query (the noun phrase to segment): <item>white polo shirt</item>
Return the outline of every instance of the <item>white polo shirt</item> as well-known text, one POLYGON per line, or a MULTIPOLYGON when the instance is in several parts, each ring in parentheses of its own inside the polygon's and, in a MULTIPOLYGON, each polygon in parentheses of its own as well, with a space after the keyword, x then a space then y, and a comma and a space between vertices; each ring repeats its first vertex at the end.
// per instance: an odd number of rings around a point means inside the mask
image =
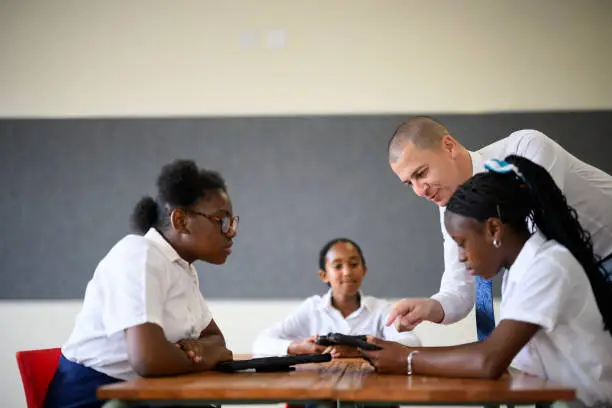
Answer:
POLYGON ((568 249, 553 240, 547 240, 543 234, 536 232, 529 238, 511 267, 503 276, 500 320, 508 319, 531 323, 542 327, 511 363, 518 369, 577 389, 577 396, 589 407, 597 402, 612 404, 612 337, 609 332, 603 330, 603 320, 595 301, 592 289, 583 268, 568 249))
POLYGON ((197 339, 202 331, 211 323, 212 315, 199 289, 198 277, 195 268, 180 257, 170 244, 154 229, 150 229, 145 236, 129 235, 118 242, 100 262, 87 286, 83 306, 77 317, 73 332, 62 349, 63 355, 68 359, 115 378, 126 380, 138 377, 128 362, 124 330, 144 323, 153 323, 161 326, 168 341, 174 343, 182 339, 190 338, 197 339))
POLYGON ((420 339, 413 332, 398 333, 394 326, 388 327, 385 324, 391 309, 390 303, 384 300, 373 297, 367 297, 362 294, 360 307, 345 319, 340 312, 332 306, 332 293, 330 289, 324 296, 315 295, 307 299, 292 313, 284 319, 271 327, 262 331, 255 340, 253 347, 253 354, 263 356, 286 355, 290 344, 295 340, 301 340, 319 334, 326 334, 333 332, 349 335, 370 335, 412 346, 420 346, 420 339))
MULTIPOLYGON (((472 160, 473 174, 484 172, 484 161, 495 158, 502 160, 507 156, 513 154, 523 156, 547 169, 559 187, 566 196, 569 205, 576 209, 581 225, 591 233, 595 253, 603 258, 612 253, 612 176, 576 158, 547 136, 537 130, 521 130, 476 152, 470 152, 472 160)), ((474 279, 459 260, 457 245, 447 232, 444 225, 444 213, 447 207, 440 207, 440 221, 444 244, 444 258, 445 268, 439 292, 431 297, 442 304, 445 315, 442 323, 447 324, 457 322, 468 315, 475 303, 475 286, 474 279)))

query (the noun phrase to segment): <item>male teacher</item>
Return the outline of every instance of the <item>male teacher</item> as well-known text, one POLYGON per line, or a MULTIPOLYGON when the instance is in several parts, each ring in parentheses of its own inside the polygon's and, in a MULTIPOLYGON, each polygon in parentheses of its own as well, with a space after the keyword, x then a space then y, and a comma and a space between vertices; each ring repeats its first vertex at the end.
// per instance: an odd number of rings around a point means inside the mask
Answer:
POLYGON ((395 323, 400 331, 411 330, 423 321, 446 324, 457 322, 467 316, 475 304, 478 340, 484 340, 495 327, 491 281, 471 276, 459 261, 457 245, 448 235, 444 227, 444 213, 446 204, 457 188, 475 174, 484 171, 483 163, 490 159, 502 160, 507 156, 513 154, 525 157, 547 169, 567 198, 568 204, 577 211, 579 222, 591 235, 595 254, 599 256, 605 269, 612 274, 612 176, 576 158, 547 136, 536 130, 521 130, 478 151, 469 151, 456 139, 452 136, 444 125, 430 117, 419 116, 409 119, 399 126, 390 140, 388 148, 390 166, 401 182, 412 187, 415 194, 440 206, 440 220, 444 243, 444 271, 439 292, 426 299, 405 298, 397 303, 389 316, 388 325, 395 323))

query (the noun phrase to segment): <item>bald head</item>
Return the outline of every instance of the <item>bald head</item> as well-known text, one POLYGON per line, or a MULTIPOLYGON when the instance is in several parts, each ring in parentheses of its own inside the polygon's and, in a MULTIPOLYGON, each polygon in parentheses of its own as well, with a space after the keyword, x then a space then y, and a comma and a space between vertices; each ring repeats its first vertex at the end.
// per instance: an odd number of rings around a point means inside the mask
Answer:
POLYGON ((398 127, 389 141, 388 150, 390 163, 395 163, 401 155, 407 143, 412 143, 416 146, 425 149, 440 147, 440 142, 445 135, 449 135, 448 129, 442 124, 431 117, 423 116, 418 116, 407 120, 398 127))

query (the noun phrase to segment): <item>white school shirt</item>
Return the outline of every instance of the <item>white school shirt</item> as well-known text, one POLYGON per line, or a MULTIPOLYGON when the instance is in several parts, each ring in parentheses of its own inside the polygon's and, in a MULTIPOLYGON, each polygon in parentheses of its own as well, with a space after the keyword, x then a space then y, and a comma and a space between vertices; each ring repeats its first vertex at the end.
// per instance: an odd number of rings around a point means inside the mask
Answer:
MULTIPOLYGON (((612 176, 576 158, 547 136, 537 130, 521 130, 476 152, 470 152, 474 174, 484 172, 484 162, 494 158, 502 160, 507 156, 513 154, 522 156, 546 168, 566 197, 569 205, 576 209, 582 227, 591 233, 595 253, 603 258, 612 253, 612 176)), ((475 286, 474 279, 459 260, 458 246, 447 232, 444 225, 444 213, 447 207, 440 207, 440 221, 444 244, 444 261, 445 267, 439 292, 431 297, 441 304, 445 314, 442 324, 455 323, 468 315, 475 303, 475 286)))
POLYGON ((82 308, 76 319, 75 327, 67 342, 62 349, 63 355, 68 359, 115 378, 126 380, 138 377, 129 364, 124 330, 145 323, 153 323, 161 326, 168 341, 174 343, 187 338, 197 339, 212 320, 212 315, 199 289, 198 277, 195 268, 180 257, 170 244, 155 229, 151 229, 143 236, 129 235, 118 242, 100 262, 87 286, 82 308))
POLYGON ((612 404, 612 335, 603 329, 603 319, 595 301, 592 289, 585 271, 568 249, 553 240, 548 240, 541 232, 536 232, 527 241, 510 269, 504 274, 500 318, 531 323, 542 327, 515 358, 512 365, 522 371, 577 389, 577 397, 589 407, 598 403, 612 404))
POLYGON ((388 328, 385 324, 391 309, 391 304, 384 300, 360 294, 361 303, 359 308, 345 319, 340 312, 332 306, 332 293, 330 289, 324 296, 316 295, 308 298, 292 313, 284 319, 271 327, 262 331, 255 340, 253 347, 253 354, 263 356, 281 356, 287 354, 289 345, 295 340, 301 340, 319 334, 326 334, 333 332, 349 335, 370 335, 411 346, 421 346, 419 338, 413 332, 400 333, 392 326, 388 328))

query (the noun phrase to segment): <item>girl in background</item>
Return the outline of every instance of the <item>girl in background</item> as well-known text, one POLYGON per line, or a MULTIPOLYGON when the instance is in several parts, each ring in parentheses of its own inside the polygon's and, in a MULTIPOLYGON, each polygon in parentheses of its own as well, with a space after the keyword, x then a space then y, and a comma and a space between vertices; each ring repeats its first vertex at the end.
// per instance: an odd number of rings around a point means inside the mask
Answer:
POLYGON ((384 326, 391 307, 387 301, 373 297, 363 295, 360 288, 367 271, 366 263, 361 248, 352 240, 345 238, 337 238, 324 245, 319 254, 319 278, 331 288, 324 296, 315 295, 307 299, 287 317, 273 326, 261 332, 253 345, 253 353, 257 355, 309 354, 330 352, 333 357, 362 357, 357 349, 345 346, 335 346, 325 347, 315 343, 316 335, 334 332, 349 335, 371 335, 402 343, 411 346, 420 346, 420 341, 413 332, 399 333, 395 328, 384 326))

